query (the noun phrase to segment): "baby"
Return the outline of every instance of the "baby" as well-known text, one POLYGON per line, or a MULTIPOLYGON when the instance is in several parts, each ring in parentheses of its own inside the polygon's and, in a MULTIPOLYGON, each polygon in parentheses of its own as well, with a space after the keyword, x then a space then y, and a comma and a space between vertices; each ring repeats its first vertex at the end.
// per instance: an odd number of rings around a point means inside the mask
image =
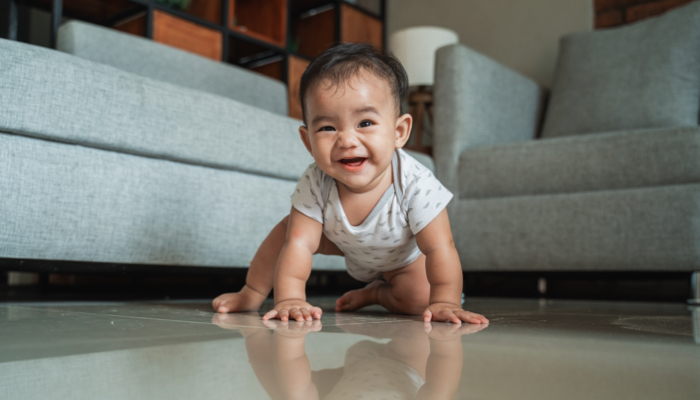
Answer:
POLYGON ((364 288, 346 293, 336 301, 336 311, 352 311, 373 304, 380 304, 391 312, 422 316, 425 321, 487 323, 486 317, 461 309, 462 270, 451 232, 446 207, 452 195, 427 169, 402 150, 409 137, 412 121, 410 114, 401 114, 401 100, 408 94, 407 74, 398 60, 365 44, 341 44, 322 53, 308 67, 301 78, 300 94, 304 123, 299 129, 302 141, 315 160, 302 175, 292 196, 292 211, 270 233, 260 246, 248 270, 245 286, 238 292, 223 294, 213 301, 214 310, 222 313, 258 310, 274 286, 274 308, 263 316, 263 320, 274 318, 284 321, 321 319, 321 309, 306 302, 305 284, 310 275, 313 253, 344 256, 349 274, 356 279, 370 283, 364 288))

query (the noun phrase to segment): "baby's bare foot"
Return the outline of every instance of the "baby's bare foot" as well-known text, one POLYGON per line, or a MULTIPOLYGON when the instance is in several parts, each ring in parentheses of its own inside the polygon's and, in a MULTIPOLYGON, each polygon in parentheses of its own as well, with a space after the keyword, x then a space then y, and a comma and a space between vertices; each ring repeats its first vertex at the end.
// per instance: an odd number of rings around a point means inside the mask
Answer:
POLYGON ((212 304, 214 311, 222 313, 249 311, 257 311, 260 307, 266 298, 267 297, 245 285, 239 292, 222 294, 213 300, 212 304))
POLYGON ((377 298, 377 294, 378 286, 371 284, 364 288, 350 291, 346 293, 336 301, 336 312, 349 311, 354 311, 367 306, 378 303, 377 298))

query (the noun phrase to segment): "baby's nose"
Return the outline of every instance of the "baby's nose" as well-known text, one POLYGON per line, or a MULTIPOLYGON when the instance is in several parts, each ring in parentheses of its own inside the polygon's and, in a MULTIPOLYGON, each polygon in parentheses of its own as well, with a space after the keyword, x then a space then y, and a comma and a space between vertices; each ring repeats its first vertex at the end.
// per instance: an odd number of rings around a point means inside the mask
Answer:
POLYGON ((354 134, 342 130, 339 134, 337 144, 342 148, 347 148, 356 147, 359 142, 357 138, 354 134))

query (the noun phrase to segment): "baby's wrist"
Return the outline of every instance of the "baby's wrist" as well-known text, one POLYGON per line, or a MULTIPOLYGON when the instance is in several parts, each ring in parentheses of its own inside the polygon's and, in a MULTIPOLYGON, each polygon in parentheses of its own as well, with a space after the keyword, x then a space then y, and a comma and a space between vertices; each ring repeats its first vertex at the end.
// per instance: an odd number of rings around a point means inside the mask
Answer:
POLYGON ((287 302, 306 302, 306 299, 303 297, 285 297, 283 298, 277 299, 276 298, 274 302, 275 306, 287 302))
POLYGON ((432 299, 429 303, 429 307, 441 305, 454 307, 457 308, 461 308, 461 302, 459 301, 456 302, 447 300, 440 300, 432 301, 432 299))

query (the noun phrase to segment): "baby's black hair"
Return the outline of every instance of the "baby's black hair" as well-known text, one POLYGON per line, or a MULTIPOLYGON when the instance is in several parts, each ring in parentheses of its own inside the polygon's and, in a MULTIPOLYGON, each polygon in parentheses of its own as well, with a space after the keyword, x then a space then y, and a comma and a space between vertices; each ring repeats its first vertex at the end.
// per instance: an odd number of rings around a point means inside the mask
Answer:
POLYGON ((323 52, 312 61, 303 74, 301 78, 299 94, 304 122, 306 125, 306 106, 305 101, 308 90, 318 83, 323 81, 328 80, 332 86, 337 86, 356 76, 364 69, 385 80, 391 89, 396 103, 397 114, 401 115, 401 104, 408 94, 408 78, 405 70, 401 63, 390 53, 381 52, 371 45, 364 43, 343 43, 335 46, 323 52))

